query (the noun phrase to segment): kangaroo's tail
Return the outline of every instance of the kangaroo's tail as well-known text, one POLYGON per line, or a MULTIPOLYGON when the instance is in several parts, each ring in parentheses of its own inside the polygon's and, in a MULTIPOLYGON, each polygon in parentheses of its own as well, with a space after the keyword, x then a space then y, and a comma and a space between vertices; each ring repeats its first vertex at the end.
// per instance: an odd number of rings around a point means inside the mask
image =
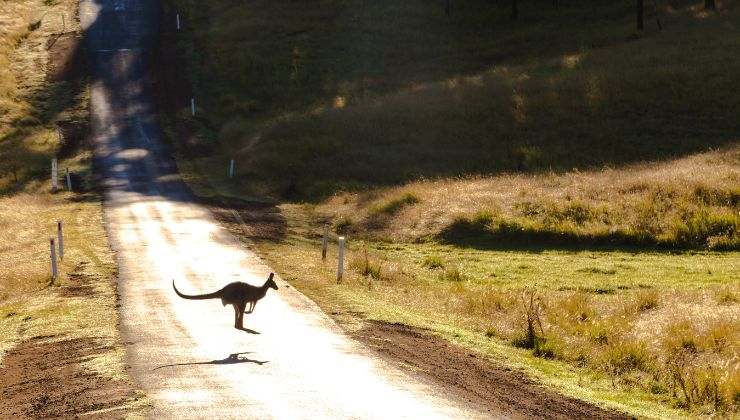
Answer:
POLYGON ((182 293, 176 288, 174 278, 172 284, 174 290, 179 297, 186 299, 197 300, 207 299, 222 298, 222 290, 213 293, 197 295, 187 295, 182 293))

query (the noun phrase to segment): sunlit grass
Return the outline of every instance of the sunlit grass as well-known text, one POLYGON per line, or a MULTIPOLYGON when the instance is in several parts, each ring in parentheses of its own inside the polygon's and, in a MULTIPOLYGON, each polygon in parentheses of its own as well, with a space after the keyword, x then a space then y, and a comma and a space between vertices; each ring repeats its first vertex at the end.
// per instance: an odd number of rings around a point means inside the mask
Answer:
MULTIPOLYGON (((87 116, 87 94, 85 89, 75 92, 62 82, 47 81, 48 53, 47 42, 61 30, 60 12, 67 14, 66 31, 78 29, 69 12, 76 9, 76 2, 44 2, 20 0, 0 3, 0 135, 0 365, 8 351, 21 342, 33 339, 54 341, 81 338, 98 340, 107 351, 89 357, 84 364, 87 369, 104 377, 126 379, 123 349, 119 334, 114 283, 116 267, 103 225, 101 197, 93 193, 79 193, 90 185, 91 151, 84 149, 73 150, 69 157, 59 160, 60 174, 68 167, 79 176, 75 194, 66 190, 64 180, 60 175, 60 192, 50 193, 50 161, 60 147, 54 124, 57 120, 74 119, 85 120, 87 116), (52 282, 49 238, 57 239, 57 220, 63 221, 64 259, 59 261, 59 278, 52 282), (64 288, 80 279, 88 281, 93 293, 85 296, 64 296, 64 288)), ((124 401, 134 409, 140 402, 124 401)))
MULTIPOLYGON (((319 242, 290 236, 284 243, 260 243, 259 249, 285 278, 318 302, 327 312, 358 311, 368 318, 405 323, 431 329, 447 338, 514 364, 562 392, 639 415, 658 417, 678 415, 671 407, 696 408, 684 405, 684 399, 665 367, 674 361, 665 350, 663 337, 673 337, 673 327, 682 319, 690 324, 700 350, 692 360, 693 372, 731 366, 723 378, 717 378, 717 388, 731 395, 736 372, 733 356, 740 327, 740 308, 734 303, 728 305, 718 302, 716 295, 740 290, 735 279, 740 278, 740 253, 708 253, 592 252, 548 251, 533 253, 517 251, 474 251, 436 244, 415 244, 351 243, 348 258, 353 262, 341 285, 335 282, 335 250, 331 250, 327 264, 318 257, 319 242), (544 301, 542 320, 545 329, 544 346, 534 352, 518 349, 510 344, 523 333, 521 295, 526 290, 535 290, 544 301), (463 277, 440 275, 439 255, 445 255, 445 264, 453 264, 463 277), (394 275, 385 276, 365 267, 369 259, 370 266, 393 271, 394 275), (614 267, 608 274, 583 267, 614 267), (678 392, 673 399, 671 390, 678 392)), ((697 410, 734 410, 731 396, 715 407, 710 404, 697 410)))

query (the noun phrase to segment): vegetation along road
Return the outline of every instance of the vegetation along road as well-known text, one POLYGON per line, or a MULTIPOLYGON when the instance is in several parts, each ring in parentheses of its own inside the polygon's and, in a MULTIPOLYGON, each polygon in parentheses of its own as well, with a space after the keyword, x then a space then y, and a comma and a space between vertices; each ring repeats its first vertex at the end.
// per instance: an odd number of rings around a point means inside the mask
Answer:
POLYGON ((74 417, 435 418, 736 418, 740 409, 740 9, 732 0, 585 0, 557 1, 517 0, 251 0, 5 0, 0 7, 0 418, 74 417), (272 271, 276 282, 242 324, 222 299, 185 300, 175 294, 209 294, 236 280, 260 287, 272 271), (51 159, 59 162, 59 189, 48 188, 51 159), (51 277, 49 238, 53 236, 59 274, 51 277), (56 236, 58 220, 63 225, 64 256, 56 236))

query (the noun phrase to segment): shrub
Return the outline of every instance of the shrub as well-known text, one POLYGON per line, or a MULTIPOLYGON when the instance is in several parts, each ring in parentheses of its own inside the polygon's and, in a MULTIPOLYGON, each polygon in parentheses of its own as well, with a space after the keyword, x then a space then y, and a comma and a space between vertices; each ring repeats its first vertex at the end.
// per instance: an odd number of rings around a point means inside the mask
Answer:
POLYGON ((636 293, 633 306, 636 311, 640 312, 649 310, 658 307, 660 300, 660 295, 658 291, 649 289, 650 290, 646 290, 640 291, 636 293))
POLYGON ((381 272, 382 262, 378 259, 370 256, 366 247, 361 255, 357 256, 350 261, 350 267, 356 270, 360 274, 365 277, 371 277, 377 280, 381 280, 381 272))
POLYGON ((495 217, 494 211, 486 210, 481 210, 476 212, 470 220, 470 222, 474 227, 478 227, 482 230, 491 226, 494 221, 495 217))
POLYGON ((421 266, 432 269, 444 268, 445 264, 442 258, 438 255, 428 255, 424 257, 421 266))
POLYGON ((667 328, 663 340, 663 345, 667 353, 672 356, 681 353, 689 353, 694 354, 698 352, 700 348, 698 343, 699 339, 690 322, 685 320, 674 323, 667 328))
POLYGON ((702 338, 702 345, 706 348, 718 352, 722 351, 734 344, 740 342, 740 337, 737 336, 740 332, 740 327, 728 320, 719 320, 709 325, 706 332, 702 338))
POLYGON ((716 299, 719 304, 732 304, 737 303, 738 299, 735 293, 729 288, 725 287, 726 288, 719 289, 716 294, 716 299))
POLYGON ((447 268, 441 273, 439 275, 440 280, 452 282, 462 282, 466 281, 466 277, 460 270, 458 266, 452 266, 447 268))
POLYGON ((717 212, 711 211, 706 208, 701 208, 690 213, 673 223, 672 228, 675 241, 678 245, 700 247, 707 247, 713 242, 718 242, 718 238, 724 238, 725 241, 735 239, 740 233, 740 217, 732 211, 722 212, 717 212))
POLYGON ((651 359, 646 347, 645 343, 637 341, 621 341, 609 345, 603 355, 604 360, 604 365, 609 372, 617 375, 626 373, 637 370, 647 370, 651 359))
POLYGON ((590 305, 588 295, 581 293, 575 293, 570 296, 561 302, 558 306, 566 314, 568 319, 575 322, 584 322, 593 318, 595 314, 595 310, 590 305))
POLYGON ((334 225, 334 231, 339 234, 348 233, 352 227, 353 223, 350 217, 341 216, 335 220, 334 225))
POLYGON ((372 207, 369 211, 371 215, 382 215, 380 214, 390 215, 394 214, 406 206, 415 204, 420 202, 420 199, 415 194, 408 192, 398 198, 394 199, 382 204, 372 207))

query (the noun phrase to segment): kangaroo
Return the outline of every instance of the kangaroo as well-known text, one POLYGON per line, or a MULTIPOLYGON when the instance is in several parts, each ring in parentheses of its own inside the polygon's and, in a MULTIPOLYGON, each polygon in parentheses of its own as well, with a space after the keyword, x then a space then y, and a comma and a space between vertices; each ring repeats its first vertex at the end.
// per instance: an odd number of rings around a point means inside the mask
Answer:
POLYGON ((197 295, 187 295, 180 292, 176 287, 173 279, 172 285, 177 295, 185 299, 199 300, 220 298, 224 306, 231 303, 235 312, 235 329, 244 330, 243 323, 243 317, 244 313, 252 313, 258 301, 265 296, 269 287, 276 290, 279 289, 273 279, 274 273, 270 273, 269 277, 265 283, 259 287, 240 282, 234 282, 213 293, 197 295), (247 312, 247 304, 249 304, 249 308, 247 312))

